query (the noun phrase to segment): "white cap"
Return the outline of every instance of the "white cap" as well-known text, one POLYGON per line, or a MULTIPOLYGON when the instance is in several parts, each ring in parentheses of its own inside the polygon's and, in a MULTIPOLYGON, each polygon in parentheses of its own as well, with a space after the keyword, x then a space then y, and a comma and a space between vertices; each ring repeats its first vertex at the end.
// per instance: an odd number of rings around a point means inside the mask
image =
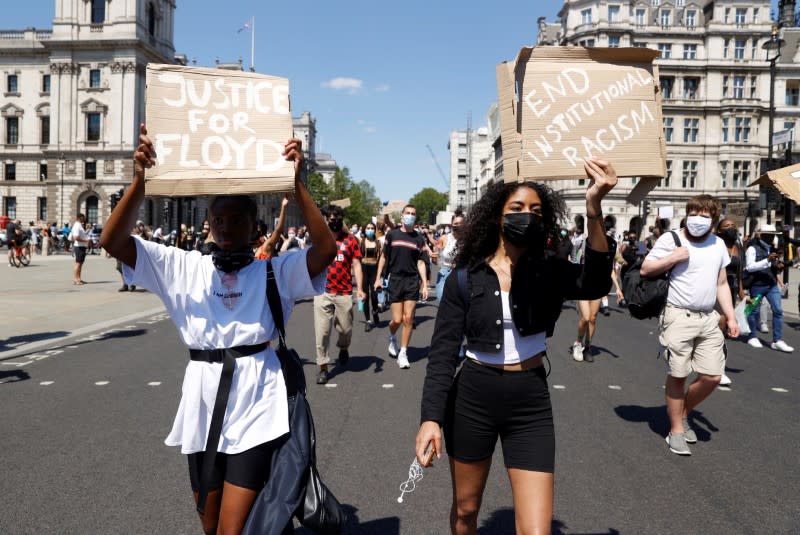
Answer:
POLYGON ((758 228, 759 232, 764 233, 776 233, 778 232, 774 224, 763 224, 758 228))

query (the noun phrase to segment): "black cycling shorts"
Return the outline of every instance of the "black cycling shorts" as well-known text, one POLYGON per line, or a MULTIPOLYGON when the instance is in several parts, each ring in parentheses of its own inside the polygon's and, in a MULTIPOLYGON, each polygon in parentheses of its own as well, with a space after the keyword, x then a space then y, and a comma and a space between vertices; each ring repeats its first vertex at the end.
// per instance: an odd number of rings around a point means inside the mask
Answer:
POLYGON ((554 472, 555 443, 552 410, 544 366, 524 371, 508 371, 479 364, 467 358, 454 383, 450 393, 444 427, 446 449, 449 456, 461 462, 475 462, 490 458, 493 454, 498 436, 502 445, 505 467, 550 473, 554 472))
POLYGON ((406 301, 418 301, 420 297, 420 279, 418 275, 412 276, 405 276, 392 274, 389 278, 388 295, 390 303, 398 303, 406 301))
MULTIPOLYGON (((222 489, 224 482, 252 490, 260 491, 269 477, 272 455, 278 441, 271 441, 237 454, 227 454, 218 452, 215 459, 215 464, 211 479, 208 485, 209 491, 222 489)), ((199 485, 205 451, 187 455, 192 491, 199 492, 199 485)))

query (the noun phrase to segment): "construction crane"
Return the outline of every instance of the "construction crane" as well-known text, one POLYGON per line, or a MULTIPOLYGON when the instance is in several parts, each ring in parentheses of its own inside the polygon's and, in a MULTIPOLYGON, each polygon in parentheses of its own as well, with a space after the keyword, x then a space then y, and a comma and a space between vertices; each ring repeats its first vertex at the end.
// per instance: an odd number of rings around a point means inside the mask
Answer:
POLYGON ((430 145, 426 145, 426 147, 429 152, 434 163, 438 171, 440 176, 445 184, 448 191, 450 187, 449 179, 448 180, 439 163, 430 145))

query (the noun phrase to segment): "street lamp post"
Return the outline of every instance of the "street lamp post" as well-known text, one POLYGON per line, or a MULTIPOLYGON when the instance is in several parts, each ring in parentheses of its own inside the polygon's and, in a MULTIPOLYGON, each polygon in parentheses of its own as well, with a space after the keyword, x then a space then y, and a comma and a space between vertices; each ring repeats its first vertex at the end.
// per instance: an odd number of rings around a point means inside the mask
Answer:
MULTIPOLYGON (((768 157, 767 170, 771 171, 775 165, 773 154, 773 142, 775 110, 775 90, 776 64, 781 55, 781 49, 786 42, 779 37, 778 26, 773 24, 769 40, 762 44, 762 48, 766 51, 767 55, 766 59, 769 63, 770 75, 770 89, 768 123, 768 157)), ((793 207, 791 199, 784 197, 784 225, 793 225, 793 207)), ((789 257, 789 252, 788 247, 784 246, 784 265, 788 267, 789 257)), ((789 270, 784 268, 784 283, 789 283, 789 270)))
POLYGON ((60 179, 60 200, 59 215, 60 223, 62 224, 64 223, 63 214, 63 210, 64 186, 64 165, 65 163, 63 151, 59 156, 60 164, 61 168, 60 179))

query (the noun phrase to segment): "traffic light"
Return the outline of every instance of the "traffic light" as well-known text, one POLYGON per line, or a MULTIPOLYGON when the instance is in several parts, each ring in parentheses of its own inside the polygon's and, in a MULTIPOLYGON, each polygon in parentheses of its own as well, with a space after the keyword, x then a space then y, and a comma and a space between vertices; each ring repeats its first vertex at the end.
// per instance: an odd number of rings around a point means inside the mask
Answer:
POLYGON ((650 201, 648 200, 644 200, 642 204, 642 212, 645 216, 649 214, 650 212, 650 201))
POLYGON ((110 206, 112 211, 114 210, 119 200, 118 194, 116 193, 112 193, 109 198, 110 198, 110 206))

